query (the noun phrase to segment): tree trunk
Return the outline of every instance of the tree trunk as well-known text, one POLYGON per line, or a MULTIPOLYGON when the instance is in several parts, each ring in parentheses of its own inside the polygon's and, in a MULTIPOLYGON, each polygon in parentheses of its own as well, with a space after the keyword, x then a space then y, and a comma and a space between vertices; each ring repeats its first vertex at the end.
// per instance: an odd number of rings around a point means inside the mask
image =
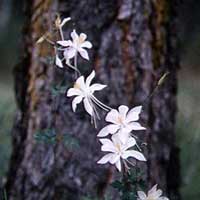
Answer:
MULTIPOLYGON (((102 155, 100 151, 100 145, 96 136, 98 131, 93 128, 87 115, 80 106, 75 114, 71 109, 71 100, 64 95, 52 96, 51 91, 52 85, 63 79, 66 86, 71 87, 74 79, 70 70, 62 70, 47 62, 46 58, 53 55, 53 48, 44 43, 39 45, 34 42, 47 31, 52 31, 56 12, 60 12, 63 17, 71 17, 78 32, 86 32, 94 47, 90 52, 91 64, 79 59, 78 64, 82 73, 88 75, 94 67, 96 71, 98 81, 109 86, 97 97, 112 107, 116 107, 122 104, 133 106, 142 104, 145 108, 141 119, 148 129, 142 134, 142 140, 147 141, 146 156, 148 158, 147 167, 142 166, 146 171, 146 177, 149 187, 156 183, 167 193, 170 200, 180 199, 178 189, 180 183, 179 176, 179 153, 175 143, 175 135, 174 131, 176 108, 176 96, 177 84, 176 75, 178 64, 176 44, 176 20, 175 11, 176 5, 175 1, 161 0, 111 0, 107 1, 91 0, 61 0, 57 1, 45 0, 31 0, 26 6, 26 19, 23 41, 24 46, 22 62, 15 69, 15 90, 18 109, 13 130, 13 150, 7 184, 7 191, 10 200, 46 200, 67 199, 76 200, 88 195, 92 197, 97 195, 102 197, 105 193, 111 195, 111 189, 108 185, 116 174, 114 169, 109 166, 100 166, 95 163, 102 155), (38 143, 34 139, 34 135, 38 130, 55 129, 56 133, 61 135, 66 133, 76 138, 79 142, 79 148, 71 150, 59 142, 55 145, 38 143), (163 83, 155 90, 159 79, 165 72, 170 72, 163 83)), ((102 119, 98 124, 98 129, 102 128, 105 124, 102 119)), ((73 27, 66 26, 66 37, 73 27)))

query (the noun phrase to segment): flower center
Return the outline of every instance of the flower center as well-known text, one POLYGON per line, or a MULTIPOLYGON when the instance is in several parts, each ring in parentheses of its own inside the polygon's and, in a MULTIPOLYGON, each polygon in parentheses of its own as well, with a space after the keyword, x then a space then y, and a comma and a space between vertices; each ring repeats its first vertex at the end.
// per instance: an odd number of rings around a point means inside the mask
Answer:
POLYGON ((118 144, 117 142, 116 147, 119 153, 121 152, 121 148, 119 142, 118 144))
POLYGON ((86 40, 82 37, 79 37, 79 39, 78 43, 81 44, 86 40))
POLYGON ((121 116, 119 116, 118 119, 117 119, 120 124, 123 124, 123 120, 121 116))
POLYGON ((75 89, 80 89, 80 85, 77 83, 75 83, 74 86, 75 89))
POLYGON ((147 197, 147 199, 145 200, 155 200, 155 199, 151 197, 147 197))

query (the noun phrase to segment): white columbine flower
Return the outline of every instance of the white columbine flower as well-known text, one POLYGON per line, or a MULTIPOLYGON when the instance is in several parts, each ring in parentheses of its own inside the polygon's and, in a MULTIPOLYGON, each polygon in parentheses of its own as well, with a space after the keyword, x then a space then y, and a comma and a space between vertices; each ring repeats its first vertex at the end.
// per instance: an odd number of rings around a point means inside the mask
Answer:
POLYGON ((95 107, 95 104, 102 108, 102 109, 107 110, 110 108, 108 107, 99 101, 93 94, 95 91, 99 91, 105 88, 107 86, 105 85, 96 83, 91 85, 92 80, 95 76, 95 71, 93 70, 91 74, 87 77, 86 81, 85 81, 83 76, 80 76, 76 81, 73 88, 70 88, 67 93, 67 97, 76 96, 72 102, 72 108, 75 113, 77 106, 81 101, 83 101, 85 109, 93 118, 95 123, 95 116, 97 115, 98 118, 98 114, 95 107))
POLYGON ((79 35, 78 35, 74 29, 71 35, 72 40, 66 40, 58 41, 57 43, 62 46, 65 47, 64 56, 66 60, 67 63, 69 59, 73 58, 79 53, 84 59, 89 60, 88 52, 84 49, 87 48, 89 49, 93 47, 92 46, 91 42, 87 41, 86 42, 87 35, 83 33, 82 33, 79 35))
POLYGON ((139 115, 141 111, 142 107, 143 106, 139 106, 132 108, 129 112, 129 108, 127 106, 123 105, 122 105, 120 106, 119 106, 118 110, 114 109, 111 110, 107 115, 105 119, 108 123, 109 122, 113 124, 110 124, 105 127, 99 132, 98 137, 104 137, 108 135, 109 134, 113 134, 117 133, 122 142, 125 143, 127 139, 130 135, 130 132, 133 130, 145 130, 145 128, 141 126, 138 122, 135 122, 139 119, 139 115))
POLYGON ((116 168, 120 171, 121 171, 121 160, 122 158, 125 163, 127 159, 127 158, 132 157, 138 160, 142 161, 146 161, 146 160, 143 154, 138 151, 134 150, 127 150, 130 148, 135 146, 136 144, 136 142, 134 138, 130 137, 125 144, 122 143, 117 134, 116 134, 112 136, 111 140, 109 139, 100 139, 100 141, 102 144, 101 151, 111 152, 102 157, 97 163, 100 164, 104 164, 108 163, 115 164, 116 168))
POLYGON ((142 191, 138 191, 137 193, 138 197, 137 200, 170 200, 166 197, 161 196, 162 194, 162 190, 158 189, 157 191, 157 185, 154 185, 152 189, 149 190, 147 195, 142 191))

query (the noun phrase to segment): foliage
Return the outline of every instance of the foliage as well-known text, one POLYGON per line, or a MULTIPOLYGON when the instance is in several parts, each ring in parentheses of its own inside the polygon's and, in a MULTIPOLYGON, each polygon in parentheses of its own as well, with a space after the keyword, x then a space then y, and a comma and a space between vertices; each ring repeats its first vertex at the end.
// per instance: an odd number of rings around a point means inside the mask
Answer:
POLYGON ((142 179, 143 175, 140 171, 140 168, 136 167, 133 169, 129 169, 131 170, 127 173, 125 173, 121 180, 117 180, 112 183, 112 186, 119 191, 121 198, 121 200, 137 200, 137 191, 140 190, 144 190, 145 188, 145 183, 142 179))
POLYGON ((79 146, 79 142, 73 137, 68 134, 60 134, 56 133, 55 129, 47 129, 39 131, 34 134, 34 138, 37 142, 41 142, 50 144, 54 145, 59 143, 63 143, 66 147, 72 150, 78 148, 79 146))
POLYGON ((51 94, 54 96, 57 96, 66 92, 67 88, 67 86, 62 86, 58 85, 56 86, 52 86, 51 90, 51 94))

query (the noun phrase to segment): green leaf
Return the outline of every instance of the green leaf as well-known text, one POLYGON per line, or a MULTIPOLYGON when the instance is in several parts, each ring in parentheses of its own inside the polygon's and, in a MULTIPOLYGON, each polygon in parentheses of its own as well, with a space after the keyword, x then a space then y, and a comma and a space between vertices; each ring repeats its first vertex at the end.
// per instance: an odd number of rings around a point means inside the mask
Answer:
POLYGON ((53 129, 44 129, 46 130, 39 131, 34 134, 34 138, 37 142, 41 142, 49 144, 63 143, 65 146, 71 150, 79 148, 79 144, 78 140, 69 134, 56 134, 55 130, 53 129))
POLYGON ((77 139, 73 137, 68 134, 64 134, 63 137, 63 142, 65 146, 71 149, 76 149, 80 147, 79 144, 78 140, 77 139))
POLYGON ((64 86, 54 86, 51 88, 51 92, 53 96, 57 96, 57 95, 65 93, 68 87, 64 86))
POLYGON ((111 184, 113 188, 114 186, 114 188, 119 190, 120 192, 123 188, 123 183, 117 180, 115 181, 112 183, 111 184))
POLYGON ((47 130, 40 131, 35 133, 34 135, 34 139, 39 142, 49 143, 54 144, 56 143, 56 133, 54 129, 45 129, 47 130))

